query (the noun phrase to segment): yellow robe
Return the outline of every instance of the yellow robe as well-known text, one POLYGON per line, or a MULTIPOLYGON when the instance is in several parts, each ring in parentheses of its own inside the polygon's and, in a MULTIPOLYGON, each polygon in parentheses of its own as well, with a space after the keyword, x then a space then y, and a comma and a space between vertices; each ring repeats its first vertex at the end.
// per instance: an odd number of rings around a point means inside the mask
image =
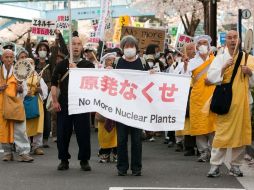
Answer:
MULTIPOLYGON (((190 119, 188 116, 186 119, 185 117, 184 130, 179 130, 175 132, 176 136, 179 136, 190 135, 190 119)), ((191 86, 190 84, 191 88, 193 85, 193 81, 191 81, 191 86)))
MULTIPOLYGON (((10 120, 7 120, 3 118, 3 92, 1 92, 0 95, 0 142, 3 143, 13 143, 14 141, 14 122, 10 120)), ((15 75, 11 75, 8 79, 7 83, 8 85, 9 86, 5 89, 5 93, 9 95, 9 96, 13 96, 13 97, 17 95, 16 87, 17 83, 17 81, 14 76, 15 75)), ((3 77, 3 69, 1 69, 1 70, 0 85, 6 84, 6 80, 3 77)))
MULTIPOLYGON (((28 119, 26 123, 27 125, 27 134, 30 138, 30 136, 34 136, 38 134, 39 133, 43 133, 44 123, 44 117, 43 102, 40 96, 38 95, 36 95, 40 97, 38 97, 38 103, 40 116, 37 118, 32 119, 28 119)), ((27 79, 27 84, 28 90, 31 90, 33 96, 34 94, 35 96, 35 90, 37 86, 38 80, 37 74, 34 74, 34 77, 31 76, 31 77, 27 79)))
POLYGON ((98 140, 100 148, 112 148, 117 147, 117 138, 116 127, 113 128, 112 131, 108 132, 104 127, 104 122, 102 122, 98 121, 98 140))
MULTIPOLYGON (((248 95, 249 87, 249 77, 242 74, 241 68, 238 68, 237 73, 233 82, 232 91, 233 94, 231 106, 229 112, 225 115, 217 115, 215 125, 216 131, 212 146, 215 148, 233 148, 240 147, 251 144, 251 120, 249 108, 249 93, 248 95)), ((225 73, 223 79, 223 83, 227 83, 230 81, 233 71, 234 67, 230 67, 225 73)), ((254 69, 254 57, 249 56, 248 60, 247 65, 253 72, 254 69)), ((245 59, 245 55, 243 55, 241 65, 244 65, 245 59)))
POLYGON ((190 98, 190 125, 189 134, 194 136, 208 134, 214 132, 215 130, 214 124, 215 114, 209 114, 209 115, 203 112, 202 111, 203 108, 207 101, 212 95, 215 88, 215 86, 213 85, 207 86, 204 81, 207 77, 207 72, 204 72, 197 80, 196 78, 203 70, 204 69, 211 64, 215 56, 211 55, 210 56, 208 60, 207 60, 201 65, 192 71, 193 83, 193 85, 190 98))

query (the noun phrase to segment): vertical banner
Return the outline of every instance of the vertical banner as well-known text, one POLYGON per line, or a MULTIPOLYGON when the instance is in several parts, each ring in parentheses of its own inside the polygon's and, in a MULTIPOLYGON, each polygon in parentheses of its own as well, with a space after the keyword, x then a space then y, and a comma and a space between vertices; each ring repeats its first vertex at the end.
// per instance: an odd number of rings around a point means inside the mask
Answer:
POLYGON ((104 35, 106 23, 107 16, 108 18, 110 15, 110 8, 111 0, 101 0, 101 5, 100 18, 98 26, 96 33, 96 37, 100 38, 103 42, 104 38, 104 35))
POLYGON ((121 38, 122 28, 123 27, 132 25, 131 24, 131 20, 130 16, 120 16, 119 19, 116 20, 115 28, 114 31, 113 42, 115 43, 119 43, 121 38))
MULTIPOLYGON (((72 45, 72 26, 71 28, 70 26, 69 35, 69 56, 70 54, 69 58, 69 62, 71 63, 73 62, 73 58, 72 45)), ((71 11, 71 0, 68 0, 68 6, 69 20, 69 25, 71 26, 72 22, 71 11)))

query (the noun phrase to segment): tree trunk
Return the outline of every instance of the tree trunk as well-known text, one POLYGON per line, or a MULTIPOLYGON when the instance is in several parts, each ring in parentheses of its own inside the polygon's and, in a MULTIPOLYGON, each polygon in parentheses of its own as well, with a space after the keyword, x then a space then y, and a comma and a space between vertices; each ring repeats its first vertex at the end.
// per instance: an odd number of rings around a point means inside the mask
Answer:
POLYGON ((205 34, 207 34, 208 36, 209 32, 209 15, 210 17, 209 12, 209 1, 205 1, 207 0, 203 1, 202 1, 204 13, 204 30, 205 34))
POLYGON ((182 22, 184 26, 185 32, 186 34, 190 36, 194 36, 196 30, 199 23, 200 23, 200 18, 199 20, 196 16, 196 11, 195 9, 192 13, 191 20, 191 22, 189 22, 189 19, 186 13, 184 16, 184 17, 183 19, 183 16, 180 16, 182 22), (185 21, 184 19, 185 18, 185 21))

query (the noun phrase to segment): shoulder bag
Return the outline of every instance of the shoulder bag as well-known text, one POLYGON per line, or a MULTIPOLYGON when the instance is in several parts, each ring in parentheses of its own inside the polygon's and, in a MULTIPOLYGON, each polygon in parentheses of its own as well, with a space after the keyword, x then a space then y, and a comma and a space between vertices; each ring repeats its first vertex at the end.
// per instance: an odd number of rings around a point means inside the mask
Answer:
POLYGON ((213 94, 210 106, 210 110, 215 113, 221 115, 227 114, 229 111, 231 105, 232 99, 232 85, 236 74, 242 58, 243 52, 239 52, 239 54, 234 67, 233 74, 232 74, 230 82, 228 83, 217 85, 213 93, 213 94))

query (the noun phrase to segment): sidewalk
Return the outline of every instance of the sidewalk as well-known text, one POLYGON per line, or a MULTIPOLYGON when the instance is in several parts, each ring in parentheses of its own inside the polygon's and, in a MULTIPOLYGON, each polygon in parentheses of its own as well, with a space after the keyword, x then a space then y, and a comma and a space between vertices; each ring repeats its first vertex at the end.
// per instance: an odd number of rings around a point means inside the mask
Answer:
MULTIPOLYGON (((254 190, 254 160, 252 157, 252 161, 248 161, 244 160, 244 163, 242 167, 241 165, 241 169, 242 171, 244 176, 236 178, 246 190, 254 190)), ((226 165, 228 169, 230 169, 230 165, 228 161, 230 157, 231 153, 231 150, 228 150, 226 160, 226 165)))
POLYGON ((244 173, 244 177, 240 178, 237 178, 239 182, 243 185, 246 190, 254 190, 254 163, 251 165, 250 166, 248 161, 245 161, 244 164, 241 169, 242 169, 243 173, 244 173))

